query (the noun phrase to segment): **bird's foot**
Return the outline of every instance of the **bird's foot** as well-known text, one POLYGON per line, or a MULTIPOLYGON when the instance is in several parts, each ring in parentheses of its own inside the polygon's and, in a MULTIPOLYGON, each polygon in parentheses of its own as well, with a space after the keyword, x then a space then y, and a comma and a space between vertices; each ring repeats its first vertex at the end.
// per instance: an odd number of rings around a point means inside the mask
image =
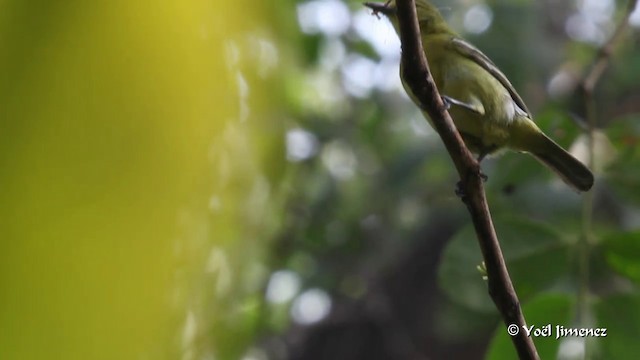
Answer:
MULTIPOLYGON (((457 196, 464 202, 466 202, 468 198, 468 195, 463 185, 463 180, 461 180, 456 183, 455 192, 456 196, 457 196)), ((480 169, 478 175, 482 180, 485 183, 488 179, 488 175, 484 174, 480 169)))
POLYGON ((467 197, 466 191, 464 190, 462 185, 462 181, 461 180, 456 183, 455 192, 455 194, 464 201, 467 197))

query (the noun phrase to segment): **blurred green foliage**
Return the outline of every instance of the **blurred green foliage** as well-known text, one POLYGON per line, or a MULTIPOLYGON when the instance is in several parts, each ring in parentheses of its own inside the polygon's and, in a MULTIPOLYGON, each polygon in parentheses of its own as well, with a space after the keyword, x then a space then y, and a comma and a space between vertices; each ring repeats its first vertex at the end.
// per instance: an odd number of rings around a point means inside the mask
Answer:
MULTIPOLYGON (((293 74, 297 88, 290 92, 290 129, 304 129, 318 140, 317 155, 288 165, 296 170, 288 198, 289 217, 276 240, 274 269, 286 269, 301 276, 301 289, 319 287, 331 294, 336 308, 364 307, 383 292, 397 312, 412 312, 416 318, 432 318, 417 331, 416 321, 393 315, 368 314, 374 316, 390 316, 410 329, 405 335, 422 353, 435 358, 455 358, 450 351, 458 344, 488 341, 488 358, 514 358, 514 351, 497 316, 476 266, 482 261, 472 228, 453 191, 456 178, 445 151, 398 87, 374 85, 362 94, 350 91, 348 62, 360 56, 381 67, 390 59, 359 29, 360 4, 350 3, 353 24, 341 34, 310 30, 296 46, 302 54, 293 74), (404 294, 421 293, 420 284, 394 278, 414 258, 407 254, 441 241, 449 243, 430 270, 438 273, 439 290, 432 294, 435 305, 398 299, 404 294), (331 170, 335 146, 346 154, 353 169, 348 177, 331 170), (426 237, 424 226, 434 220, 458 229, 453 236, 426 237), (341 46, 343 65, 326 66, 337 42, 341 46), (388 293, 389 277, 401 282, 392 285, 407 290, 400 294, 388 293), (318 96, 305 97, 304 81, 318 96), (496 340, 487 339, 484 334, 495 331, 496 340), (321 91, 343 94, 336 99, 321 91)), ((586 317, 593 320, 589 325, 616 328, 611 316, 601 316, 597 307, 623 293, 635 300, 636 289, 627 280, 635 280, 637 228, 636 183, 633 164, 638 106, 630 105, 637 88, 635 65, 638 52, 631 36, 626 36, 599 85, 594 99, 598 116, 594 147, 597 179, 593 202, 584 205, 581 195, 573 193, 531 157, 512 153, 485 161, 482 168, 489 178, 486 187, 496 226, 510 270, 530 324, 576 326, 586 317), (587 283, 588 314, 575 305, 583 282, 587 283), (579 270, 586 252, 588 271, 586 275, 579 270)), ((597 54, 598 45, 615 26, 626 4, 620 4, 600 26, 600 40, 588 41, 573 38, 566 21, 583 13, 579 3, 536 3, 529 1, 489 2, 492 19, 489 29, 479 34, 464 33, 466 11, 483 2, 471 1, 442 5, 442 11, 465 36, 486 52, 512 80, 536 115, 536 122, 555 140, 587 161, 585 99, 576 86, 597 54)), ((299 346, 314 348, 314 342, 328 341, 329 335, 320 329, 358 319, 336 310, 329 315, 328 324, 308 327, 295 322, 280 340, 286 351, 273 351, 277 336, 260 336, 261 348, 272 358, 306 358, 289 341, 303 328, 308 340, 299 346)), ((575 349, 557 340, 535 339, 543 358, 567 357, 575 349)), ((587 339, 586 350, 591 358, 611 358, 612 350, 599 339, 587 339)), ((269 325, 281 332, 283 321, 292 321, 280 315, 269 325)), ((372 30, 387 42, 393 41, 394 32, 372 30)), ((634 353, 621 351, 615 358, 631 358, 634 353)), ((363 73, 375 83, 376 69, 363 73)), ((328 342, 325 347, 349 346, 328 342)), ((298 2, 299 8, 316 2, 298 2)), ((294 309, 297 297, 289 302, 294 309)), ((473 356, 483 358, 482 351, 473 356)))

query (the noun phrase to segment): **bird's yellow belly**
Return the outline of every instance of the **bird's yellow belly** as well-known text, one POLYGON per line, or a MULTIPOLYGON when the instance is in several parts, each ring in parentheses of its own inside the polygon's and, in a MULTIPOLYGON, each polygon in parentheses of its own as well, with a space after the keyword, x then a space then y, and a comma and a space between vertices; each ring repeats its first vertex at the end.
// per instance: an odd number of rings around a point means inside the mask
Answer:
POLYGON ((515 105, 507 90, 495 79, 491 75, 471 64, 467 67, 458 65, 455 69, 448 69, 444 62, 437 61, 441 66, 436 67, 441 71, 434 71, 434 79, 442 95, 448 96, 469 105, 472 109, 454 104, 450 107, 449 111, 459 132, 463 137, 467 146, 470 150, 483 156, 490 154, 508 145, 510 138, 510 128, 517 119, 515 111, 515 105))
POLYGON ((465 109, 455 108, 451 107, 450 113, 457 128, 461 134, 468 148, 475 153, 485 155, 491 154, 507 145, 509 141, 509 124, 495 119, 490 119, 485 115, 474 114, 465 109))

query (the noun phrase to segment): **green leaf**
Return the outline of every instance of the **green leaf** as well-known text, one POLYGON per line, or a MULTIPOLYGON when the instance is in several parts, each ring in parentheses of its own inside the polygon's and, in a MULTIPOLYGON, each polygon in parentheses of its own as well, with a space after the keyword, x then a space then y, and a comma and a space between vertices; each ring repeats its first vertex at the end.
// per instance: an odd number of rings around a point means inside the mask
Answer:
POLYGON ((640 124, 639 119, 640 115, 636 114, 616 121, 607 129, 606 134, 614 145, 617 151, 617 156, 615 160, 607 169, 607 180, 613 190, 620 198, 632 201, 636 203, 640 203, 640 192, 637 191, 637 184, 640 183, 640 152, 637 145, 640 143, 640 124))
MULTIPOLYGON (((574 313, 574 304, 571 298, 567 295, 555 294, 546 294, 534 299, 523 307, 523 312, 528 326, 534 326, 532 330, 532 336, 537 330, 550 329, 549 337, 540 335, 534 337, 534 342, 541 359, 555 359, 561 342, 556 338, 555 326, 560 325, 569 324, 574 313)), ((500 324, 493 339, 490 343, 485 359, 489 360, 494 359, 517 359, 517 354, 510 337, 507 332, 507 328, 504 324, 500 324)), ((541 332, 540 334, 548 335, 545 333, 541 332)), ((526 331, 521 328, 520 331, 526 331)))
MULTIPOLYGON (((495 220, 496 229, 508 269, 521 302, 548 288, 567 272, 568 242, 563 241, 558 234, 545 226, 527 219, 511 217, 502 217, 495 220)), ((439 270, 439 283, 445 294, 453 301, 476 311, 495 312, 495 307, 488 294, 486 284, 476 266, 483 261, 473 227, 470 225, 459 231, 453 238, 443 255, 442 264, 439 270)))
POLYGON ((606 262, 618 273, 640 284, 640 231, 634 231, 636 232, 616 233, 603 239, 602 244, 603 251, 606 262))
POLYGON ((606 338, 592 338, 591 340, 596 342, 603 356, 599 358, 620 360, 631 359, 637 359, 640 352, 640 343, 638 340, 640 337, 640 296, 637 294, 625 294, 607 298, 606 301, 602 301, 595 305, 595 309, 598 320, 598 327, 602 327, 607 329, 607 334, 606 338))
POLYGON ((433 322, 433 328, 437 330, 436 335, 441 342, 462 342, 478 338, 480 334, 488 334, 494 329, 496 322, 501 320, 496 314, 479 313, 451 302, 442 302, 438 307, 438 311, 435 312, 433 322))

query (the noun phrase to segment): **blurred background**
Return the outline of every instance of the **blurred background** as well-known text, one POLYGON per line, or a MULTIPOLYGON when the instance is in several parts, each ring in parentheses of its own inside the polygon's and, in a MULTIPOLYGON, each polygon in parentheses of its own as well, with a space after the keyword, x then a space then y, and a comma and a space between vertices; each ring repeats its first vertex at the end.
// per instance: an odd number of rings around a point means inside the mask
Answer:
MULTIPOLYGON (((191 360, 364 359, 512 359, 516 356, 477 267, 482 260, 466 209, 454 193, 457 175, 438 137, 404 93, 398 78, 399 40, 387 20, 377 18, 358 1, 327 0, 262 2, 235 0, 53 2, 3 0, 0 9, 0 359, 172 359, 191 360)), ((634 359, 640 351, 640 207, 640 154, 636 148, 640 134, 640 10, 634 12, 592 97, 583 95, 580 83, 627 10, 627 1, 603 0, 462 0, 435 2, 453 27, 495 61, 522 95, 543 130, 595 170, 597 183, 588 195, 577 195, 529 156, 513 153, 483 161, 488 199, 507 262, 529 325, 608 328, 607 338, 535 338, 542 359, 634 359)))

